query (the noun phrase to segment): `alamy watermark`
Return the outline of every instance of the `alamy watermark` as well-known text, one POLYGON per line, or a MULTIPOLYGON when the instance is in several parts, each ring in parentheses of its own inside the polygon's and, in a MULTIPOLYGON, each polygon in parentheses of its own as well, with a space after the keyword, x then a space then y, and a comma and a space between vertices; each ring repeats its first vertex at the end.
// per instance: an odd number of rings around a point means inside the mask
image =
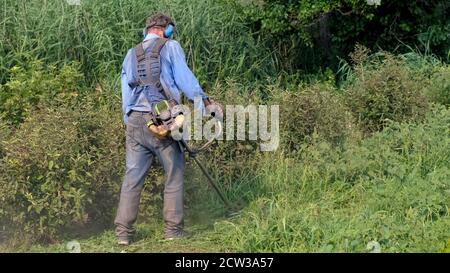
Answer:
POLYGON ((194 111, 191 111, 189 107, 181 105, 185 120, 182 128, 178 130, 172 131, 172 136, 176 141, 182 138, 186 140, 213 140, 211 139, 230 141, 257 141, 260 146, 260 150, 265 152, 274 151, 279 147, 280 140, 279 127, 279 105, 249 105, 245 106, 241 105, 227 105, 222 109, 214 103, 205 108, 201 108, 203 104, 201 98, 195 98, 194 103, 194 111), (211 116, 211 119, 205 121, 205 117, 211 116), (225 110, 225 115, 222 111, 225 110))

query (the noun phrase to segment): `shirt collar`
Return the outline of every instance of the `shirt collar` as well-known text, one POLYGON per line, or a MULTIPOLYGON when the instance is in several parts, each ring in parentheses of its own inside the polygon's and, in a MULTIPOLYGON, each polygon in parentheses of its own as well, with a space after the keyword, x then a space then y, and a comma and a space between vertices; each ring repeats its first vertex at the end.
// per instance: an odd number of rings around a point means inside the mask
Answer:
POLYGON ((159 36, 153 33, 148 33, 150 34, 147 34, 144 40, 144 42, 150 40, 148 39, 159 38, 159 36))

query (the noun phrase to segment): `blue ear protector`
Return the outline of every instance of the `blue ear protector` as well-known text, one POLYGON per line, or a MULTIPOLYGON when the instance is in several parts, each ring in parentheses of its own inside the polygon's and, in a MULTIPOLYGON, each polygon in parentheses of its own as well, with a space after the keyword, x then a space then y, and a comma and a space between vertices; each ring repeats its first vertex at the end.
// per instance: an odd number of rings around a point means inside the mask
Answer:
POLYGON ((173 24, 169 24, 166 28, 164 32, 164 37, 167 38, 171 38, 172 34, 173 36, 174 30, 174 26, 173 24))

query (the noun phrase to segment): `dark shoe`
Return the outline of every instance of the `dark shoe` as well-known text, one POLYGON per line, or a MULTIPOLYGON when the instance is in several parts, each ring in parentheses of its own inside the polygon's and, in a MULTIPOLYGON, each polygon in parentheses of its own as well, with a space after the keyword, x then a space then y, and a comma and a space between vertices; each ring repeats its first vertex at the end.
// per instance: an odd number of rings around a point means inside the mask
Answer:
POLYGON ((179 239, 187 239, 191 237, 192 235, 189 233, 185 231, 180 231, 169 234, 166 234, 164 239, 168 241, 179 239))

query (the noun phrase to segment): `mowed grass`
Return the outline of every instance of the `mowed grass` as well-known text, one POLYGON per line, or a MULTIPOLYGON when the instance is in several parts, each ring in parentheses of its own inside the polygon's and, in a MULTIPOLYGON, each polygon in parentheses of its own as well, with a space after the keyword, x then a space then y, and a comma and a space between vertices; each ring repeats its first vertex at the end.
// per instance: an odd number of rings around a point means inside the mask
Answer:
MULTIPOLYGON (((66 253, 71 251, 68 244, 75 241, 79 243, 83 253, 118 253, 122 252, 133 253, 181 253, 224 252, 234 252, 239 251, 231 244, 226 244, 221 240, 221 236, 215 230, 214 226, 225 219, 224 211, 218 202, 212 202, 201 203, 194 202, 193 207, 187 207, 185 210, 186 217, 185 222, 186 229, 193 235, 188 239, 183 239, 172 241, 167 241, 163 239, 164 233, 164 225, 161 214, 154 215, 152 218, 140 217, 137 224, 135 226, 136 232, 132 246, 124 247, 117 245, 117 241, 114 233, 114 226, 88 231, 84 230, 80 232, 71 232, 67 234, 57 242, 49 244, 29 244, 19 241, 11 241, 7 244, 0 244, 0 252, 55 253, 66 253)), ((141 210, 147 209, 141 206, 141 210)))
POLYGON ((113 229, 85 238, 76 238, 78 237, 69 238, 59 243, 48 245, 34 245, 30 247, 21 247, 12 249, 6 246, 0 248, 0 252, 20 252, 43 253, 63 253, 72 251, 68 247, 69 242, 77 241, 80 245, 82 253, 118 253, 122 252, 135 253, 177 253, 181 252, 186 253, 219 252, 231 252, 236 251, 229 246, 224 245, 214 239, 218 237, 212 234, 211 227, 207 225, 197 225, 191 226, 187 229, 195 234, 189 239, 183 239, 175 241, 167 241, 163 240, 163 225, 162 220, 148 223, 141 223, 136 226, 136 238, 133 244, 128 247, 118 246, 113 229))

